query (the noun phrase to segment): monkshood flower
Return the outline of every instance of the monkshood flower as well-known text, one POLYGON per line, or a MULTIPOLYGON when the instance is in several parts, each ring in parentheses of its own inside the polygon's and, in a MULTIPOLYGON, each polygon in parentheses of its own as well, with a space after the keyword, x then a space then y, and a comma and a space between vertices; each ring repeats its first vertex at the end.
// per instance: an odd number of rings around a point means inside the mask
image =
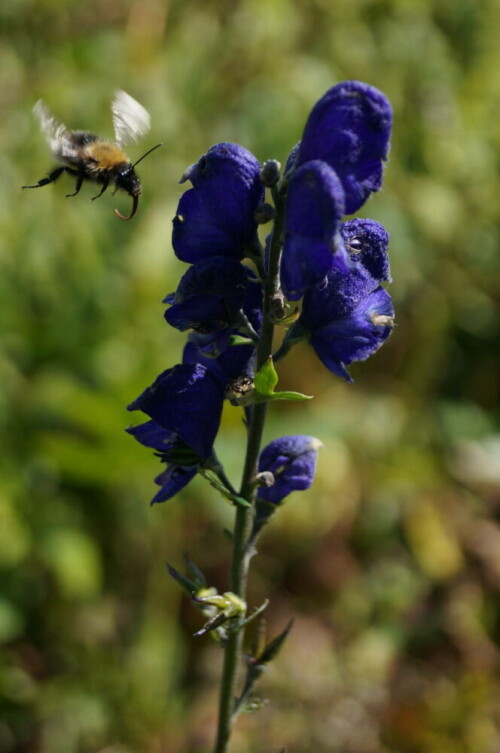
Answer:
POLYGON ((345 214, 352 214, 362 206, 371 193, 380 190, 382 183, 383 161, 387 160, 392 122, 392 109, 388 100, 378 89, 363 82, 355 81, 345 81, 333 87, 316 103, 309 116, 295 159, 295 168, 312 160, 323 160, 335 170, 343 186, 345 194, 345 214))
POLYGON ((192 365, 201 364, 218 380, 224 390, 231 382, 243 377, 252 378, 254 369, 254 358, 255 350, 253 346, 247 345, 228 346, 218 355, 214 357, 206 356, 203 351, 198 348, 196 344, 192 342, 188 342, 184 347, 183 356, 183 363, 192 365))
POLYGON ((333 87, 321 98, 311 112, 301 142, 291 151, 285 170, 289 183, 285 217, 285 238, 281 270, 281 283, 284 294, 291 300, 297 300, 310 288, 321 281, 334 266, 345 273, 349 268, 349 256, 339 235, 339 225, 344 213, 350 214, 360 208, 372 192, 379 190, 382 184, 383 161, 387 159, 392 119, 391 105, 383 94, 373 87, 357 81, 348 81, 333 87))
POLYGON ((133 436, 143 445, 155 450, 161 461, 166 464, 166 469, 155 478, 155 483, 161 487, 159 491, 151 500, 151 504, 160 503, 172 498, 187 485, 197 472, 198 459, 186 444, 182 442, 174 432, 170 432, 152 420, 138 426, 128 428, 127 432, 133 436))
MULTIPOLYGON (((190 349, 190 362, 195 363, 197 357, 199 362, 207 364, 214 361, 229 345, 234 334, 244 338, 257 338, 262 324, 262 287, 252 270, 231 258, 214 256, 201 260, 190 267, 181 280, 177 291, 165 298, 165 302, 173 304, 164 314, 167 322, 181 330, 191 329, 188 342, 197 348, 190 349)), ((234 360, 239 363, 245 363, 253 352, 255 346, 239 345, 235 350, 241 350, 234 360)))
POLYGON ((128 406, 128 410, 141 410, 153 420, 128 430, 139 442, 156 450, 162 461, 167 464, 167 469, 155 480, 162 488, 152 502, 162 502, 172 497, 194 477, 198 464, 208 461, 213 455, 213 444, 219 427, 224 396, 222 384, 203 364, 181 364, 165 371, 135 400, 128 406))
MULTIPOLYGON (((246 333, 242 332, 241 327, 235 326, 207 336, 195 331, 189 335, 189 340, 184 349, 183 362, 192 364, 201 363, 217 378, 224 389, 231 383, 241 379, 251 380, 254 374, 255 344, 246 344, 230 345, 230 338, 234 335, 245 337, 246 333)), ((259 333, 262 325, 262 309, 263 303, 262 288, 251 269, 244 267, 248 283, 246 288, 242 311, 248 325, 255 333, 259 333)))
POLYGON ((307 338, 322 362, 331 372, 350 382, 353 381, 345 367, 353 362, 365 360, 379 348, 391 333, 394 323, 394 311, 390 295, 380 286, 373 287, 373 277, 360 267, 347 275, 343 275, 334 269, 328 274, 325 282, 309 290, 304 297, 302 313, 287 335, 293 339, 307 338))
POLYGON ((281 283, 284 294, 290 300, 299 300, 306 290, 321 281, 334 265, 345 272, 349 267, 349 256, 344 246, 339 230, 344 211, 345 196, 342 185, 334 170, 324 162, 317 160, 306 163, 298 168, 291 177, 288 188, 285 213, 285 224, 286 232, 282 255, 281 283))
POLYGON ((200 260, 191 266, 183 276, 176 291, 165 298, 165 302, 172 305, 165 313, 165 319, 172 326, 182 331, 192 328, 202 333, 207 333, 226 329, 236 323, 245 301, 248 279, 245 269, 237 260, 222 256, 212 256, 200 260))
POLYGON ((257 206, 263 202, 264 189, 260 179, 260 165, 257 159, 246 149, 236 144, 220 143, 210 148, 208 152, 186 170, 180 182, 191 181, 193 188, 184 193, 180 200, 173 223, 172 243, 177 257, 183 261, 192 263, 211 255, 231 256, 241 260, 255 244, 257 235, 257 225, 254 215, 257 206))
POLYGON ((303 435, 282 436, 270 442, 264 449, 259 458, 259 474, 271 473, 274 483, 259 488, 256 506, 256 525, 259 529, 281 503, 291 492, 305 490, 311 487, 315 474, 318 450, 324 445, 316 438, 303 435))

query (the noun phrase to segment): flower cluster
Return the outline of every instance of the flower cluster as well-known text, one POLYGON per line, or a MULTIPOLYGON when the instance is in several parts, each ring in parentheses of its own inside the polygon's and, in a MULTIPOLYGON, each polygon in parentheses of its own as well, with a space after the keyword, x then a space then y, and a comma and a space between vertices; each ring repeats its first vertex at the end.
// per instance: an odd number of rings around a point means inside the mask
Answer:
MULTIPOLYGON (((286 355, 297 341, 307 339, 324 365, 333 373, 350 381, 347 365, 372 355, 392 331, 394 315, 391 298, 381 284, 390 281, 387 232, 377 221, 343 218, 357 211, 372 193, 381 188, 383 164, 388 154, 392 112, 385 95, 363 82, 346 81, 331 88, 317 103, 308 118, 301 141, 292 149, 281 177, 277 161, 261 164, 247 149, 232 143, 218 143, 185 171, 181 181, 192 185, 181 197, 173 224, 172 245, 178 258, 189 265, 175 292, 168 294, 165 318, 170 325, 189 334, 181 363, 166 371, 128 407, 148 414, 149 422, 128 430, 139 442, 155 450, 166 467, 156 480, 161 488, 152 501, 160 503, 172 497, 199 472, 213 472, 230 497, 237 498, 213 450, 225 398, 244 406, 247 423, 257 402, 278 396, 257 390, 260 367, 256 355, 267 317, 289 328, 274 361, 286 355), (274 218, 274 228, 263 245, 259 239, 258 226, 274 218), (274 308, 266 298, 271 290, 282 305, 274 308), (271 189, 274 208, 264 202, 266 188, 271 189), (274 269, 277 278, 268 286, 274 269)), ((255 483, 258 499, 255 508, 255 523, 259 527, 290 492, 311 486, 319 440, 298 435, 276 439, 262 451, 255 483)))

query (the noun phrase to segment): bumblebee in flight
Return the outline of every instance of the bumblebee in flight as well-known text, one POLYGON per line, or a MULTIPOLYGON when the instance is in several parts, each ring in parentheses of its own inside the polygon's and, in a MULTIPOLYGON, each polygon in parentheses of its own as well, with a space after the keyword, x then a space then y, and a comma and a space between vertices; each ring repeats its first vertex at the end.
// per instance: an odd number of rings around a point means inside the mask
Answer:
POLYGON ((56 181, 62 173, 66 172, 76 177, 75 191, 67 196, 74 196, 78 194, 84 181, 87 180, 102 185, 100 192, 91 199, 96 199, 103 195, 111 182, 115 185, 113 196, 119 187, 127 192, 133 199, 132 209, 128 217, 124 216, 115 208, 115 212, 120 219, 130 220, 136 213, 141 192, 141 182, 135 171, 135 166, 161 144, 156 145, 133 164, 121 148, 128 144, 133 143, 150 130, 150 117, 145 108, 123 90, 117 90, 111 104, 111 110, 116 143, 109 142, 90 132, 78 130, 71 131, 61 122, 56 119, 41 100, 34 106, 33 111, 48 142, 53 156, 61 165, 36 184, 22 187, 27 188, 41 187, 56 181))

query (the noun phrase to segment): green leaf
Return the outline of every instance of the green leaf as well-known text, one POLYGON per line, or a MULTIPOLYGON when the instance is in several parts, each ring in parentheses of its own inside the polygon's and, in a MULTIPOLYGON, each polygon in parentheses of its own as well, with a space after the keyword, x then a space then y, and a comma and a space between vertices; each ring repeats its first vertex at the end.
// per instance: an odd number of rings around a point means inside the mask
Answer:
POLYGON ((274 366, 272 357, 271 356, 256 374, 254 382, 256 391, 262 395, 268 397, 272 395, 274 391, 274 388, 278 382, 278 376, 274 366))
POLYGON ((282 647, 293 625, 293 618, 288 624, 284 631, 267 644, 262 653, 258 658, 258 664, 264 664, 269 663, 278 653, 282 647))
POLYGON ((191 596, 196 592, 197 588, 196 584, 191 580, 178 571, 178 570, 168 563, 165 564, 171 577, 178 582, 181 587, 191 596))
POLYGON ((242 497, 236 494, 226 487, 224 483, 217 477, 214 471, 201 467, 199 469, 199 474, 205 478, 213 488, 217 490, 223 497, 223 498, 232 503, 247 507, 252 505, 242 497))
POLYGON ((206 587, 206 579, 203 573, 193 561, 192 561, 187 552, 184 552, 184 559, 188 573, 194 580, 194 581, 198 587, 206 587))

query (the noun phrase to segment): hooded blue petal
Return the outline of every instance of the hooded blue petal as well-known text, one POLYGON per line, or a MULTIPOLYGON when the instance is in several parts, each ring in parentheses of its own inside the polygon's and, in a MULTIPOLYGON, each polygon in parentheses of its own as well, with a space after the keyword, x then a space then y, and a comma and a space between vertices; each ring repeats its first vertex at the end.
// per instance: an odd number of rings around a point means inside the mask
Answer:
POLYGON ((145 446, 156 450, 161 454, 166 454, 172 449, 177 441, 176 434, 166 430, 153 420, 151 420, 143 424, 126 429, 127 433, 131 434, 138 441, 145 446))
POLYGON ((306 290, 321 281, 334 265, 345 272, 349 267, 349 257, 345 249, 339 230, 344 211, 344 192, 341 184, 333 169, 322 161, 312 161, 301 166, 291 177, 287 193, 285 217, 285 238, 282 257, 281 272, 281 283, 284 294, 291 300, 299 300, 306 290))
POLYGON ((199 198, 194 189, 190 189, 183 194, 178 205, 176 215, 173 220, 172 244, 176 255, 180 260, 189 263, 194 263, 199 260, 216 254, 238 258, 243 258, 243 247, 236 245, 233 237, 223 225, 219 223, 217 216, 213 216, 202 205, 199 198))
POLYGON ((382 287, 378 287, 369 294, 361 299, 351 311, 346 312, 340 304, 339 315, 311 333, 310 343, 323 363, 329 370, 348 381, 353 381, 345 367, 356 361, 365 360, 379 348, 391 333, 393 328, 394 312, 390 295, 382 287))
POLYGON ((340 230, 344 243, 354 262, 363 266, 377 282, 390 282, 391 280, 388 252, 389 234, 381 224, 371 219, 355 219, 343 223, 340 230))
POLYGON ((388 99, 377 89, 360 81, 346 81, 333 87, 320 99, 312 110, 306 125, 296 161, 297 166, 316 159, 326 161, 337 173, 343 185, 346 197, 345 212, 350 214, 358 210, 372 192, 379 190, 382 184, 382 162, 387 159, 392 121, 392 109, 388 99))
POLYGON ((237 260, 221 256, 213 256, 201 260, 190 267, 181 279, 174 296, 168 296, 166 301, 173 306, 164 313, 168 323, 181 330, 192 328, 207 332, 223 329, 233 323, 237 318, 246 298, 247 276, 244 268, 237 260))
POLYGON ((161 503, 175 496, 180 490, 186 486, 197 473, 196 467, 190 467, 188 468, 172 464, 169 464, 165 470, 155 479, 155 483, 162 487, 152 499, 151 504, 161 503))
POLYGON ((211 372, 224 388, 232 381, 237 379, 242 376, 251 376, 253 372, 255 349, 253 346, 245 345, 229 346, 225 347, 221 353, 215 357, 207 357, 201 349, 192 342, 188 342, 184 348, 183 357, 183 363, 192 364, 201 363, 211 372))
POLYGON ((138 426, 128 428, 127 432, 143 445, 156 450, 163 462, 167 464, 165 470, 155 479, 155 483, 161 486, 160 490, 154 497, 151 504, 168 500, 180 491, 196 475, 197 469, 196 463, 184 466, 169 461, 169 456, 179 444, 179 440, 176 434, 166 430, 154 421, 151 420, 138 426))
MULTIPOLYGON (((255 347, 251 345, 238 345, 232 346, 228 344, 232 334, 246 334, 239 331, 237 326, 231 329, 225 329, 210 336, 206 336, 196 333, 190 334, 190 340, 184 349, 183 363, 202 363, 214 374, 224 388, 232 381, 241 376, 253 376, 255 347)), ((261 330, 262 316, 263 301, 262 286, 253 272, 248 267, 243 267, 248 281, 243 304, 243 311, 257 333, 261 330)))
POLYGON ((264 199, 264 189, 260 180, 260 163, 250 152, 237 144, 221 143, 214 146, 193 165, 186 170, 181 181, 191 180, 193 193, 189 192, 189 199, 181 199, 174 224, 173 243, 176 254, 184 260, 193 261, 209 254, 211 247, 218 255, 230 255, 240 259, 244 257, 246 247, 252 245, 256 237, 257 224, 254 217, 255 209, 264 199))
POLYGON ((223 401, 223 390, 219 381, 201 364, 181 364, 165 371, 158 377, 151 387, 147 388, 138 398, 129 405, 129 410, 141 410, 163 428, 179 437, 196 452, 201 461, 206 460, 210 457, 220 421, 223 401))
POLYGON ((360 265, 355 267, 347 274, 343 274, 335 269, 330 272, 322 283, 307 291, 304 297, 301 315, 298 322, 312 332, 321 329, 332 321, 350 313, 378 284, 371 276, 364 267, 360 265))

